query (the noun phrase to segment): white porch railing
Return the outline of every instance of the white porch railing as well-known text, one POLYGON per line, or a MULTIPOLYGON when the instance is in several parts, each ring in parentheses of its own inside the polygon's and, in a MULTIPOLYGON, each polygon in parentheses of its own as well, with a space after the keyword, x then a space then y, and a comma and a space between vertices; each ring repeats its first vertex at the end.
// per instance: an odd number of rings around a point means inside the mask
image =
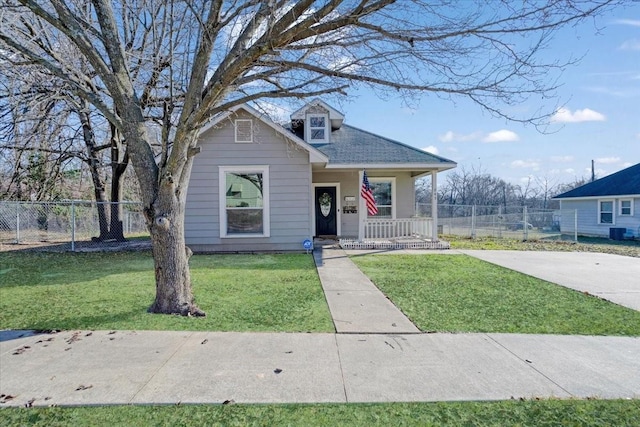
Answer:
POLYGON ((396 219, 382 218, 364 219, 364 239, 379 239, 402 238, 415 237, 428 238, 432 238, 432 219, 424 217, 417 217, 413 218, 408 218, 396 219))

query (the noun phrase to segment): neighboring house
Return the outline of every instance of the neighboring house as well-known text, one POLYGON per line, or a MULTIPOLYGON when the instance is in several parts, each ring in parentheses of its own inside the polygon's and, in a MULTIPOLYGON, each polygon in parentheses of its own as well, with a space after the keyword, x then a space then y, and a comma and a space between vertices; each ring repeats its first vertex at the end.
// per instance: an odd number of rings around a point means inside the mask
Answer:
MULTIPOLYGON (((628 237, 640 238, 640 163, 615 173, 556 196, 553 198, 560 200, 561 210, 575 210, 577 214, 577 233, 583 235, 608 237, 612 236, 611 228, 626 229, 620 232, 628 237)), ((564 214, 560 225, 562 231, 575 229, 575 219, 564 214)), ((620 233, 616 233, 619 238, 620 233)))
POLYGON ((456 167, 454 162, 398 142, 344 124, 344 115, 320 100, 315 100, 291 115, 291 124, 286 127, 276 124, 250 107, 243 104, 215 117, 201 130, 199 144, 201 151, 195 158, 187 198, 185 224, 186 243, 196 252, 274 251, 298 251, 303 249, 303 241, 318 236, 329 236, 360 241, 377 238, 419 238, 437 243, 436 173, 456 167), (432 195, 434 218, 415 218, 415 180, 425 176, 432 176, 432 195), (377 203, 378 214, 370 217, 360 194, 365 169, 377 203))

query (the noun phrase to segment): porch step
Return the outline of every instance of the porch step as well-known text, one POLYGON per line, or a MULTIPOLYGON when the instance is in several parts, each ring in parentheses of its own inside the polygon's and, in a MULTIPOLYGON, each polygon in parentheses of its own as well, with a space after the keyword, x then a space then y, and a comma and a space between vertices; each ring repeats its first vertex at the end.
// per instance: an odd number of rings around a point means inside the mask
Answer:
POLYGON ((416 239, 380 239, 359 241, 350 239, 340 239, 339 244, 344 249, 433 249, 435 250, 450 249, 450 243, 442 240, 435 241, 416 239))

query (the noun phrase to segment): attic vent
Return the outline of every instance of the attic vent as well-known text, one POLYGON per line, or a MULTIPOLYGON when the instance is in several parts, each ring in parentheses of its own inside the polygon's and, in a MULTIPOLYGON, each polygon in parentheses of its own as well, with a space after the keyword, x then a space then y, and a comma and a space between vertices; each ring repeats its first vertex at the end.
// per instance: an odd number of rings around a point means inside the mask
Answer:
POLYGON ((235 143, 253 143, 253 124, 251 119, 236 119, 234 125, 235 123, 235 143))

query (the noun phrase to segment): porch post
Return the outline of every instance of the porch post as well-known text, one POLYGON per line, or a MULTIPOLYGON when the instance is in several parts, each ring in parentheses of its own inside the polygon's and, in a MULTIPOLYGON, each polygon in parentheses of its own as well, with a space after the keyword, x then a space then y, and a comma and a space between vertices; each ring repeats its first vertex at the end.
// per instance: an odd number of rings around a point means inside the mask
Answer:
POLYGON ((432 178, 431 187, 431 199, 432 233, 432 241, 438 241, 438 212, 437 201, 438 203, 437 194, 437 170, 431 171, 431 180, 432 178))
POLYGON ((366 219, 366 207, 365 202, 361 194, 361 190, 363 178, 363 172, 362 170, 358 172, 357 194, 358 200, 358 241, 364 241, 364 219, 366 219))

